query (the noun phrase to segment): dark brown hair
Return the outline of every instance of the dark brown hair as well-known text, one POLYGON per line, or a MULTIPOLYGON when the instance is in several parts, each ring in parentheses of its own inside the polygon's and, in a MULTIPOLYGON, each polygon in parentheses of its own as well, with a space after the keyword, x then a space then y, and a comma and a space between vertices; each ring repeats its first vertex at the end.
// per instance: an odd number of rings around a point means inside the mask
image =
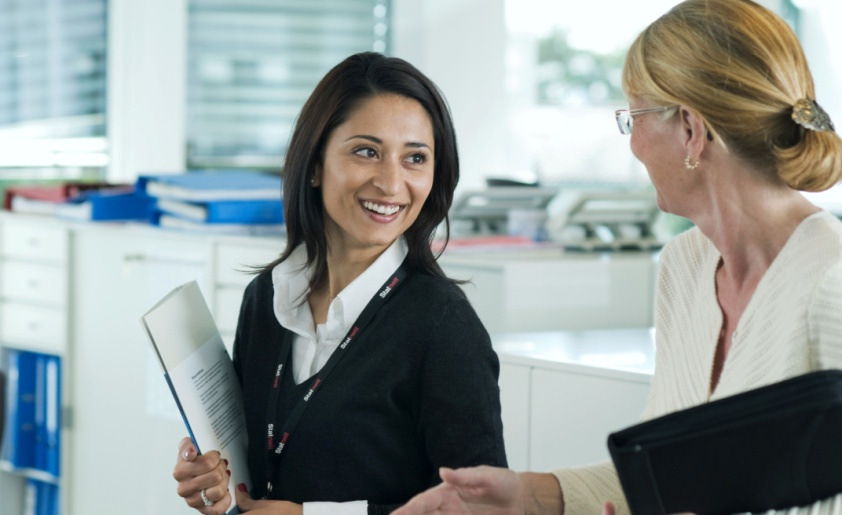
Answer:
POLYGON ((445 277, 430 246, 438 225, 445 221, 445 242, 449 236, 449 220, 447 216, 459 177, 459 163, 455 133, 446 101, 433 82, 412 65, 401 59, 372 52, 353 54, 338 64, 323 77, 301 110, 287 150, 283 173, 283 196, 287 241, 286 249, 278 259, 263 268, 269 270, 289 257, 295 248, 303 242, 307 250, 307 260, 314 270, 311 286, 319 283, 326 275, 327 242, 324 227, 324 212, 320 189, 312 187, 309 182, 317 166, 321 164, 326 144, 333 130, 346 121, 365 100, 381 94, 397 94, 417 101, 430 116, 434 138, 434 178, 431 191, 416 220, 403 235, 408 245, 407 262, 412 268, 441 277, 445 277))

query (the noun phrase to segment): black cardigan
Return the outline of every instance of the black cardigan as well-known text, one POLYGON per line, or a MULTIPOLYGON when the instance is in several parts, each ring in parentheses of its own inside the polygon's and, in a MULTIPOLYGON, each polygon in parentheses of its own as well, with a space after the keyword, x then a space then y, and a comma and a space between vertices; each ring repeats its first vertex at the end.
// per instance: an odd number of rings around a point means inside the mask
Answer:
MULTIPOLYGON (((481 465, 506 466, 498 387, 499 363, 483 325, 459 288, 444 279, 412 272, 349 348, 345 356, 315 394, 275 468, 273 498, 297 502, 367 500, 370 514, 388 512, 439 481, 437 468, 481 465)), ((266 421, 269 392, 278 362, 279 345, 285 330, 274 317, 272 274, 264 271, 249 284, 244 295, 234 348, 234 365, 243 388, 249 445, 248 460, 253 486, 252 494, 256 499, 266 495, 266 421)), ((279 430, 290 411, 311 382, 294 385, 290 366, 284 376, 275 428, 279 430)))

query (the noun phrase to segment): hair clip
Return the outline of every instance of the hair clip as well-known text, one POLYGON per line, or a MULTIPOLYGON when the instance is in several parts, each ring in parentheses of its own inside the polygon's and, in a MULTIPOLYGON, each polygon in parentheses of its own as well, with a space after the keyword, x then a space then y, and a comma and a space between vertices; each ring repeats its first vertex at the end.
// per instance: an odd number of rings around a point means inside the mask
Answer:
POLYGON ((806 98, 802 98, 793 105, 791 117, 798 124, 810 130, 819 131, 835 131, 834 126, 828 114, 813 100, 806 98))

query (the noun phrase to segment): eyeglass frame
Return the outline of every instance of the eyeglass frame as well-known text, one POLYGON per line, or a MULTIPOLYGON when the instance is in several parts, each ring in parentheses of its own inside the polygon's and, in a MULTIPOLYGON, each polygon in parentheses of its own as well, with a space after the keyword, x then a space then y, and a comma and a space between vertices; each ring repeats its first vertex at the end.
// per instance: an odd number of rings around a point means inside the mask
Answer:
POLYGON ((615 111, 615 117, 618 128, 621 134, 625 135, 629 135, 632 133, 633 125, 633 117, 637 115, 666 111, 678 107, 678 105, 672 105, 668 106, 664 106, 629 110, 630 109, 620 109, 615 111))

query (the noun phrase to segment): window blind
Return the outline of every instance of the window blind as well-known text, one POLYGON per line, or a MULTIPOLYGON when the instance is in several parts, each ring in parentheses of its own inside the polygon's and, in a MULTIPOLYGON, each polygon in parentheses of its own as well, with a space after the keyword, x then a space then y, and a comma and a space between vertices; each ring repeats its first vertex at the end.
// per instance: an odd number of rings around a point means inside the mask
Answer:
POLYGON ((0 145, 4 150, 0 156, 0 167, 21 166, 101 166, 105 163, 106 48, 106 0, 0 0, 0 145))
POLYGON ((332 67, 352 53, 369 50, 386 53, 388 49, 389 3, 385 0, 190 0, 188 15, 188 93, 187 110, 188 166, 194 168, 233 166, 280 169, 295 119, 302 105, 322 76, 332 67))

